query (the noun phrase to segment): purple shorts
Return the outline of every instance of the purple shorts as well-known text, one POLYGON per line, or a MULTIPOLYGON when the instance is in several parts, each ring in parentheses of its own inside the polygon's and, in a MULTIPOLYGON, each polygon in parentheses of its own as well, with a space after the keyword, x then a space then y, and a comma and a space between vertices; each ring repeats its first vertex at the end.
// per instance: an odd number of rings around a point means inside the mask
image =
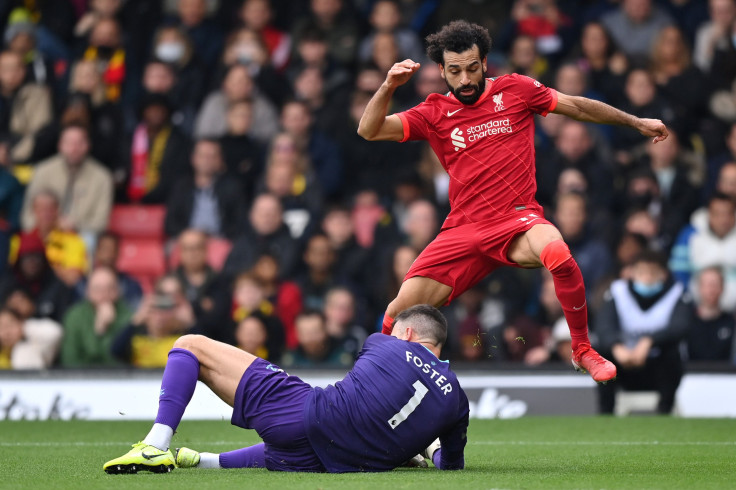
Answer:
POLYGON ((277 366, 258 358, 246 370, 241 379, 235 395, 231 424, 239 427, 256 430, 265 443, 265 459, 267 469, 275 471, 291 471, 322 472, 326 471, 307 438, 304 420, 304 405, 313 391, 312 387, 297 377, 290 376, 277 366))

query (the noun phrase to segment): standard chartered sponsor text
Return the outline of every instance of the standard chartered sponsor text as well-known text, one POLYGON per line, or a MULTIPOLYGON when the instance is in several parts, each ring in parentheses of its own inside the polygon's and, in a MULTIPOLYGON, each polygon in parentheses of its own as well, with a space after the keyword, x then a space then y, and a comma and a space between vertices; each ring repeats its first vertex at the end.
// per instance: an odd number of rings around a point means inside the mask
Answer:
POLYGON ((479 125, 469 127, 467 131, 469 143, 485 137, 500 134, 514 132, 508 117, 504 119, 493 119, 479 125))

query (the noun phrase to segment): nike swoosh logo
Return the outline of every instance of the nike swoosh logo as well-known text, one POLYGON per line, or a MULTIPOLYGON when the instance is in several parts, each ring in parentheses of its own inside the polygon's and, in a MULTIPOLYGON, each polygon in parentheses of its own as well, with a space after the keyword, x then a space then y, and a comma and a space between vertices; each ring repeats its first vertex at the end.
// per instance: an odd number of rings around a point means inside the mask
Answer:
POLYGON ((461 108, 456 110, 452 112, 451 113, 448 109, 447 116, 448 117, 450 117, 456 113, 462 110, 464 108, 461 108))
POLYGON ((153 460, 160 457, 164 457, 169 456, 167 455, 169 454, 165 453, 154 455, 149 455, 144 452, 142 452, 141 455, 144 459, 149 460, 153 460))
POLYGON ((580 307, 577 307, 573 306, 573 310, 578 311, 585 307, 587 302, 588 301, 584 302, 580 307))

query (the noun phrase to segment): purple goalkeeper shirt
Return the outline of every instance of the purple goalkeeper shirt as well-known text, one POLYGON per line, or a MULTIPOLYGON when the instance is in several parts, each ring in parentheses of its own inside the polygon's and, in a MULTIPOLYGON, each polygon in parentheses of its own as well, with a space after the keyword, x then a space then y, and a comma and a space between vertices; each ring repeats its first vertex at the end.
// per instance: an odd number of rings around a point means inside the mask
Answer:
POLYGON ((329 472, 382 471, 393 469, 420 452, 439 436, 442 444, 440 469, 458 469, 464 466, 463 450, 466 443, 469 409, 468 401, 447 361, 442 361, 422 345, 377 333, 368 337, 354 367, 343 380, 324 388, 315 388, 305 406, 305 425, 307 434, 313 449, 329 472))

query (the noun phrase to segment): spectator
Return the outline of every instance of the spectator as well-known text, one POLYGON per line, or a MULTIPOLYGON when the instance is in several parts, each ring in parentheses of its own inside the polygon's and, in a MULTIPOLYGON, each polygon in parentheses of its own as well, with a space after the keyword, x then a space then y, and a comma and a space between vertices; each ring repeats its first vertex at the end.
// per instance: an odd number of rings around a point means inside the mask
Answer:
POLYGON ((0 259, 0 275, 4 274, 8 264, 7 259, 10 249, 10 239, 13 233, 19 230, 20 226, 20 213, 23 201, 23 188, 16 178, 4 167, 0 165, 0 259))
POLYGON ((356 305, 355 297, 349 289, 344 287, 333 287, 326 293, 323 312, 324 314, 327 333, 340 347, 340 349, 352 355, 354 361, 367 336, 366 330, 361 326, 355 323, 356 317, 356 305))
POLYGON ((548 61, 539 55, 535 41, 531 36, 523 35, 519 35, 513 39, 509 52, 508 59, 508 64, 503 71, 505 73, 517 73, 538 79, 545 75, 548 69, 548 61))
POLYGON ((356 24, 346 11, 342 0, 310 0, 310 15, 299 19, 293 27, 292 36, 297 46, 305 32, 316 28, 322 30, 326 34, 330 54, 336 61, 346 67, 350 67, 354 63, 359 37, 359 32, 356 24))
POLYGON ((238 331, 242 322, 246 319, 255 315, 261 320, 266 329, 267 339, 264 346, 272 357, 279 358, 284 351, 285 343, 285 333, 284 328, 276 314, 274 306, 268 299, 263 284, 258 277, 250 272, 246 272, 239 275, 235 281, 232 296, 227 298, 228 304, 227 320, 222 324, 218 326, 219 330, 211 329, 211 336, 224 342, 237 345, 241 340, 238 335, 244 333, 238 331))
POLYGON ((231 278, 252 267, 260 255, 267 252, 279 258, 279 267, 281 271, 281 277, 290 277, 298 260, 297 255, 298 251, 296 242, 292 238, 283 220, 283 211, 279 199, 271 194, 260 194, 254 201, 249 214, 249 220, 241 234, 235 242, 223 268, 223 275, 231 278))
POLYGON ((250 204, 255 194, 256 184, 263 173, 265 148, 262 144, 250 136, 253 125, 253 105, 251 101, 244 100, 230 105, 227 112, 227 131, 219 140, 226 168, 228 173, 239 178, 241 188, 246 203, 250 204))
MULTIPOLYGON (((87 120, 75 120, 87 127, 90 134, 92 156, 98 160, 112 172, 117 186, 125 178, 124 144, 120 136, 124 131, 123 113, 120 103, 107 100, 105 93, 105 87, 102 75, 98 72, 95 62, 91 60, 79 60, 72 66, 69 93, 66 99, 66 110, 73 108, 82 109, 89 113, 87 120)), ((55 127, 54 140, 50 143, 48 153, 53 154, 59 129, 72 121, 61 120, 55 127)))
POLYGON ((397 247, 378 262, 380 268, 370 282, 370 311, 377 316, 377 326, 379 330, 382 321, 385 308, 398 292, 401 285, 411 265, 418 256, 420 252, 408 245, 402 245, 397 247))
POLYGON ((283 218, 288 227, 292 237, 298 239, 309 235, 315 226, 315 222, 320 212, 323 199, 319 183, 315 181, 308 163, 308 158, 297 146, 293 137, 287 133, 280 133, 274 139, 270 149, 265 174, 261 185, 262 191, 267 192, 279 198, 283 211, 283 218))
POLYGON ((84 241, 77 233, 72 230, 60 228, 60 220, 59 199, 53 191, 41 189, 34 196, 31 204, 33 217, 36 227, 28 233, 34 234, 45 243, 46 257, 56 275, 60 279, 68 286, 74 288, 87 272, 87 253, 84 241))
POLYGON ((184 229, 191 228, 199 230, 210 235, 234 239, 240 232, 245 208, 245 204, 239 184, 231 178, 228 178, 219 143, 213 140, 201 139, 195 144, 191 157, 191 161, 194 172, 192 177, 179 177, 168 199, 165 227, 166 234, 171 237, 177 237, 184 229))
POLYGON ((373 3, 369 19, 372 31, 359 42, 358 57, 359 61, 364 62, 368 60, 370 56, 374 40, 379 33, 391 33, 394 37, 399 51, 402 55, 402 59, 409 58, 418 62, 424 59, 424 50, 421 42, 416 33, 403 25, 399 3, 394 0, 379 0, 373 3))
POLYGON ((709 201, 707 216, 696 212, 690 224, 681 231, 673 248, 669 266, 678 280, 684 285, 688 285, 695 296, 699 297, 695 273, 712 266, 717 266, 722 269, 725 282, 725 286, 720 305, 724 311, 731 312, 736 311, 736 256, 733 252, 736 248, 736 203, 724 194, 715 193, 709 201))
POLYGON ((734 333, 736 329, 736 320, 733 315, 723 311, 720 306, 720 300, 724 290, 724 278, 720 269, 715 266, 701 270, 697 277, 698 295, 695 302, 696 312, 695 318, 686 343, 687 347, 688 359, 692 361, 730 361, 733 357, 734 333))
POLYGON ((5 369, 23 370, 34 369, 45 369, 50 367, 57 355, 63 332, 59 325, 51 321, 27 321, 15 311, 4 306, 0 311, 0 370, 5 369))
POLYGON ((190 173, 186 163, 190 145, 188 139, 171 121, 171 107, 167 97, 160 95, 152 94, 145 97, 141 103, 140 121, 136 126, 131 139, 130 150, 130 163, 128 169, 127 197, 130 201, 151 204, 162 204, 168 201, 177 178, 190 173))
POLYGON ((145 297, 140 307, 131 320, 129 324, 119 331, 111 346, 111 353, 117 359, 139 368, 159 368, 165 366, 167 355, 174 343, 180 336, 189 332, 194 324, 194 315, 191 306, 185 298, 182 286, 178 279, 171 274, 161 278, 156 285, 153 293, 145 297))
POLYGON ((342 278, 342 271, 338 271, 335 266, 336 255, 326 235, 318 233, 308 239, 303 256, 303 261, 307 269, 297 277, 296 281, 302 291, 304 307, 308 309, 323 310, 326 294, 330 288, 339 284, 342 278))
POLYGON ((736 75, 736 70, 735 66, 736 58, 736 47, 732 41, 733 37, 736 33, 736 20, 731 23, 730 34, 731 42, 728 42, 729 35, 726 36, 727 42, 718 44, 715 50, 711 66, 710 79, 713 85, 718 89, 729 89, 736 75))
POLYGON ((709 197, 718 184, 721 175, 722 167, 731 162, 736 162, 736 122, 729 126, 725 139, 726 147, 724 151, 708 159, 706 173, 706 181, 703 187, 703 195, 709 197))
POLYGON ((336 256, 336 270, 340 271, 352 284, 363 284, 369 268, 370 255, 369 250, 359 245, 354 234, 354 228, 349 209, 343 206, 334 206, 327 210, 322 220, 321 229, 329 240, 330 245, 336 256))
POLYGON ((587 216, 586 202, 584 196, 573 193, 558 196, 554 216, 555 223, 578 263, 584 280, 586 295, 589 302, 604 278, 611 272, 613 265, 611 255, 604 243, 596 238, 591 232, 587 216))
POLYGON ((214 22, 208 18, 207 0, 178 0, 177 5, 177 14, 173 20, 173 24, 178 26, 187 33, 192 40, 196 52, 203 62, 208 70, 214 68, 219 54, 222 50, 223 42, 221 31, 214 22))
POLYGON ((279 263, 276 257, 268 253, 264 253, 257 260, 251 272, 261 285, 266 299, 275 307, 275 315, 279 318, 284 328, 287 348, 295 348, 297 344, 294 322, 297 315, 302 309, 302 293, 297 284, 290 280, 280 279, 279 263))
POLYGON ((281 71, 285 69, 290 60, 291 48, 291 38, 287 33, 280 30, 272 24, 273 11, 269 0, 244 0, 238 14, 244 26, 259 34, 267 49, 271 65, 277 70, 281 71))
POLYGON ((218 275, 207 263, 208 236, 203 232, 196 229, 187 229, 178 234, 177 243, 180 254, 180 262, 174 273, 183 286, 184 296, 191 305, 198 324, 202 324, 202 319, 213 311, 217 299, 220 293, 220 284, 218 275))
POLYGON ((296 329, 298 341, 298 348, 287 351, 283 356, 280 365, 286 368, 297 367, 301 368, 312 367, 349 367, 354 361, 352 355, 342 350, 331 338, 327 332, 325 317, 320 311, 306 310, 296 317, 296 329))
POLYGON ((94 26, 98 23, 100 19, 111 18, 115 18, 119 12, 122 5, 122 0, 91 0, 89 3, 89 9, 79 19, 74 27, 74 36, 78 38, 86 38, 94 26))
POLYGON ((4 301, 10 293, 17 289, 21 289, 34 299, 36 312, 40 318, 50 318, 56 321, 60 322, 66 310, 77 299, 74 289, 68 286, 55 275, 46 257, 45 245, 37 234, 21 233, 18 240, 17 257, 13 265, 11 273, 6 274, 0 278, 0 302, 4 301))
POLYGON ((653 43, 651 58, 652 73, 660 94, 666 102, 674 110, 676 128, 684 135, 691 135, 701 129, 700 121, 709 115, 707 110, 710 91, 706 77, 697 67, 692 64, 690 50, 681 30, 674 26, 668 26, 661 30, 653 43))
MULTIPOLYGON (((342 181, 338 189, 345 199, 365 189, 373 189, 382 197, 389 197, 392 189, 391 185, 396 179, 397 175, 408 163, 418 161, 421 145, 396 145, 391 142, 379 141, 368 142, 357 134, 358 123, 371 97, 371 93, 357 87, 350 98, 348 120, 344 122, 336 133, 335 138, 340 147, 343 157, 343 162, 347 162, 342 168, 342 181)), ((434 70, 439 73, 436 67, 425 68, 430 65, 422 65, 419 74, 418 85, 422 85, 422 77, 427 70, 434 70)), ((444 80, 440 79, 443 90, 447 90, 444 80)), ((447 175, 445 171, 441 169, 443 175, 447 175)))
POLYGON ((698 29, 696 35, 694 49, 694 62, 703 72, 708 73, 711 68, 715 52, 717 48, 728 44, 731 27, 736 19, 736 6, 732 0, 709 0, 709 5, 710 21, 703 23, 698 29))
MULTIPOLYGON (((625 85, 625 94, 626 98, 621 105, 621 109, 637 116, 645 118, 657 117, 664 121, 668 126, 672 123, 674 116, 672 109, 668 106, 662 98, 657 95, 656 86, 650 73, 642 69, 634 69, 627 75, 625 85)), ((628 165, 632 159, 631 152, 634 147, 648 141, 646 138, 631 130, 618 127, 613 127, 613 145, 617 152, 616 159, 619 164, 628 165)))
POLYGON ((26 66, 20 54, 12 51, 2 51, 0 55, 0 133, 10 134, 12 139, 10 153, 12 160, 17 163, 28 163, 33 155, 35 144, 35 139, 39 131, 52 121, 52 106, 50 93, 46 87, 37 83, 26 83, 26 66))
POLYGON ((581 55, 576 64, 587 74, 591 89, 601 94, 610 103, 618 105, 620 101, 624 83, 624 74, 628 67, 628 61, 625 56, 617 50, 612 39, 602 24, 596 21, 587 23, 583 27, 580 43, 581 55))
POLYGON ((164 96, 170 101, 172 112, 171 122, 185 133, 191 133, 196 114, 197 106, 191 101, 186 100, 186 96, 179 92, 177 82, 177 76, 173 66, 155 59, 148 62, 144 67, 142 81, 142 87, 145 94, 154 94, 164 96))
POLYGON ((94 235, 106 229, 113 199, 113 184, 110 172, 89 155, 90 145, 88 130, 82 126, 72 125, 64 128, 61 133, 58 146, 58 154, 38 164, 26 192, 22 217, 23 228, 27 230, 33 229, 36 225, 33 217, 31 204, 37 192, 43 189, 49 189, 59 196, 63 196, 60 203, 62 227, 79 231, 87 244, 94 243, 94 235))
POLYGON ((152 51, 153 58, 145 68, 143 80, 143 87, 147 92, 167 95, 174 107, 174 123, 180 126, 186 134, 190 134, 194 126, 194 119, 207 89, 205 82, 206 70, 201 60, 195 52, 190 38, 182 29, 170 25, 160 27, 154 35, 152 51), (167 76, 160 64, 164 65, 173 75, 173 79, 167 76), (152 74, 149 69, 152 65, 156 67, 152 74))
POLYGON ((253 119, 259 123, 253 126, 251 136, 265 145, 278 132, 278 115, 275 107, 267 98, 259 94, 247 66, 236 64, 228 68, 220 89, 212 92, 205 99, 195 122, 194 135, 198 138, 219 138, 227 132, 227 120, 226 116, 228 106, 237 102, 250 99, 253 104, 253 119))
POLYGON ((303 32, 295 50, 295 54, 286 71, 286 76, 292 84, 298 76, 306 68, 316 69, 322 76, 325 92, 332 94, 339 90, 344 89, 346 84, 350 82, 351 76, 349 72, 330 55, 326 34, 321 29, 311 28, 303 32))
POLYGON ((716 190, 728 196, 736 202, 736 161, 732 161, 726 163, 721 167, 716 185, 716 190))
POLYGON ((256 312, 241 320, 235 328, 235 345, 239 348, 245 351, 272 362, 278 362, 281 358, 283 350, 283 331, 278 332, 278 326, 274 326, 274 318, 265 316, 256 312), (273 336, 277 336, 281 333, 281 341, 280 345, 274 345, 275 343, 270 341, 273 336))
POLYGON ((113 341, 131 319, 132 310, 121 300, 115 271, 106 267, 100 267, 91 271, 87 286, 86 298, 70 308, 64 318, 64 337, 61 353, 61 365, 65 367, 79 367, 110 366, 118 364, 112 355, 111 348, 113 341))
POLYGON ((703 162, 694 154, 688 152, 681 147, 678 136, 674 131, 670 131, 670 135, 667 140, 656 145, 646 145, 645 150, 646 154, 643 161, 653 172, 657 182, 657 197, 661 208, 659 212, 662 232, 666 236, 675 237, 678 232, 686 223, 688 218, 696 209, 698 202, 698 192, 696 188, 697 183, 702 182, 702 174, 703 162))
POLYGON ((222 69, 226 70, 236 64, 241 64, 247 68, 252 79, 259 92, 265 96, 272 103, 277 106, 281 106, 283 102, 292 93, 292 88, 283 75, 273 68, 270 62, 267 47, 262 39, 256 31, 246 28, 242 28, 235 31, 228 37, 222 58, 222 69))
POLYGON ((5 28, 4 40, 8 50, 18 53, 25 62, 27 71, 26 78, 27 81, 58 89, 56 77, 51 61, 38 48, 38 42, 36 28, 30 18, 20 18, 16 19, 10 18, 5 28))
POLYGON ((602 413, 613 413, 616 393, 619 389, 656 390, 659 394, 657 411, 662 414, 671 414, 675 401, 675 394, 683 374, 683 366, 679 349, 680 342, 686 337, 693 320, 693 307, 689 296, 684 294, 684 288, 669 275, 664 257, 656 253, 645 251, 633 262, 631 279, 614 281, 596 317, 595 330, 599 338, 600 350, 610 355, 618 370, 617 382, 599 386, 599 408, 602 413))
POLYGON ((651 0, 623 0, 617 9, 603 15, 601 21, 618 45, 626 55, 634 59, 645 60, 649 56, 651 47, 655 39, 661 30, 673 23, 669 15, 659 7, 651 0))
MULTIPOLYGON (((112 232, 106 231, 99 236, 93 256, 92 263, 93 268, 105 267, 114 270, 117 274, 119 293, 121 299, 134 311, 138 308, 143 296, 142 288, 139 282, 127 273, 121 271, 117 268, 117 264, 120 248, 120 237, 112 232)), ((77 285, 77 293, 79 297, 84 296, 84 292, 87 287, 87 278, 83 277, 77 285)))
POLYGON ((569 120, 563 123, 554 141, 554 149, 550 152, 544 152, 538 156, 537 164, 538 198, 543 205, 547 206, 552 204, 558 181, 563 170, 572 168, 578 170, 583 174, 588 185, 588 194, 592 200, 591 204, 597 209, 606 209, 610 207, 612 198, 611 185, 613 178, 612 165, 610 161, 605 159, 605 153, 597 149, 589 129, 581 122, 569 120))
POLYGON ((122 43, 122 34, 120 24, 113 18, 102 18, 92 28, 89 38, 89 44, 84 53, 82 59, 94 62, 98 71, 102 76, 105 88, 105 97, 107 101, 114 102, 119 101, 121 96, 126 74, 126 52, 122 43))

